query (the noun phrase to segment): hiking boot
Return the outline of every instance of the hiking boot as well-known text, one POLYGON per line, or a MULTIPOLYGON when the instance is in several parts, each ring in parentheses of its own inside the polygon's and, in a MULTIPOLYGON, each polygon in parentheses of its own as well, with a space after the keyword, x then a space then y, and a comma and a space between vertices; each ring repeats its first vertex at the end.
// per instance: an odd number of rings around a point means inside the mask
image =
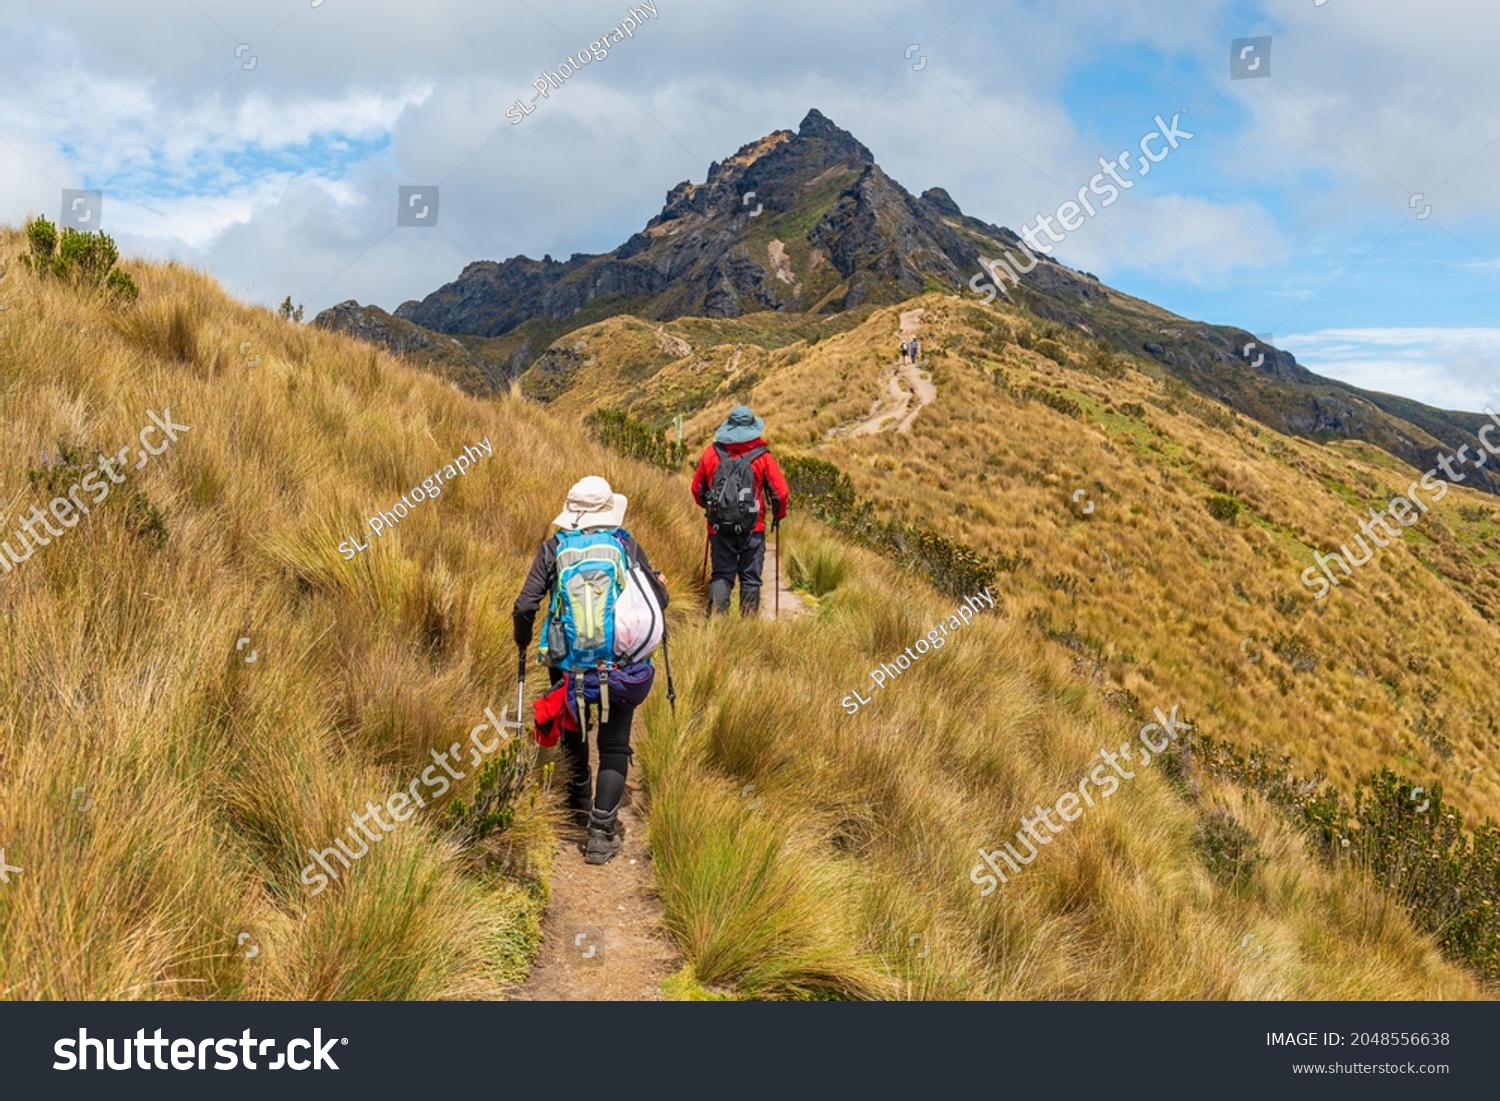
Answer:
POLYGON ((616 856, 622 848, 624 831, 618 820, 618 808, 609 812, 604 812, 594 809, 590 812, 588 831, 589 835, 585 851, 586 864, 597 865, 606 864, 616 856))
POLYGON ((581 781, 570 781, 567 785, 567 794, 566 805, 575 824, 581 827, 587 827, 592 806, 592 784, 590 780, 585 779, 581 781))
POLYGON ((731 591, 731 581, 716 580, 710 582, 708 589, 710 605, 710 615, 716 614, 727 615, 729 611, 731 591))
POLYGON ((742 616, 755 616, 759 614, 760 602, 760 587, 749 587, 742 584, 740 594, 740 611, 742 616))

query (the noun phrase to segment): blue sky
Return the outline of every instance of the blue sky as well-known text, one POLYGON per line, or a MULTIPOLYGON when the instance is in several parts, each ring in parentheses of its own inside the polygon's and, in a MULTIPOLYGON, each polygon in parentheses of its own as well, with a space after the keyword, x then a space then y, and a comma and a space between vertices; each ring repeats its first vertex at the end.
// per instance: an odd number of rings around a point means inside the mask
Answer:
POLYGON ((945 186, 968 213, 1015 228, 1071 198, 1111 158, 1184 108, 1181 127, 1195 135, 1057 247, 1057 256, 1122 290, 1188 316, 1269 334, 1313 370, 1454 409, 1500 404, 1500 197, 1500 119, 1495 119, 1500 8, 1473 10, 1458 0, 1282 0, 1278 2, 1023 0, 655 2, 656 14, 511 126, 504 112, 536 78, 625 19, 629 3, 438 0, 424 7, 374 0, 150 0, 116 8, 66 0, 0 17, 12 60, 0 75, 0 218, 15 225, 34 212, 57 216, 61 187, 105 190, 104 224, 128 253, 176 258, 212 271, 235 293, 271 305, 289 293, 313 312, 350 297, 390 308, 435 289, 472 260, 608 251, 641 227, 679 180, 703 180, 709 163, 817 108, 868 144, 885 170, 913 191, 945 186), (442 211, 435 231, 394 226, 397 186, 439 184, 442 211), (1269 78, 1229 79, 1231 40, 1270 35, 1269 78))

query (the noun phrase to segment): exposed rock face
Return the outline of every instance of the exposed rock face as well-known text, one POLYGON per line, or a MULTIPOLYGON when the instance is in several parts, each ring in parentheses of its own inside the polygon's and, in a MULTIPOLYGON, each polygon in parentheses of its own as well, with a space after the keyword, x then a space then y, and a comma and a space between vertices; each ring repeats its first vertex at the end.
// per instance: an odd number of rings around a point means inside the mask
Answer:
MULTIPOLYGON (((916 198, 878 168, 868 148, 813 109, 795 132, 777 131, 710 166, 705 183, 681 182, 668 192, 662 211, 618 249, 599 256, 576 255, 565 263, 521 257, 470 264, 457 279, 419 302, 403 303, 395 315, 439 332, 498 336, 533 318, 566 319, 606 295, 645 301, 631 310, 662 321, 682 316, 730 317, 753 311, 800 308, 796 294, 747 247, 757 219, 795 213, 812 222, 804 242, 822 254, 848 285, 838 309, 910 297, 935 284, 961 291, 978 266, 979 251, 969 233, 1013 244, 1014 234, 966 217, 946 192, 937 187, 916 198), (843 184, 830 196, 828 184, 843 184)), ((1076 281, 1048 260, 1028 279, 1076 281)))
MULTIPOLYGON (((703 183, 681 182, 668 191, 661 212, 617 249, 601 255, 576 254, 564 262, 522 256, 470 264, 453 282, 389 315, 346 302, 321 314, 315 321, 461 372, 473 365, 492 387, 527 370, 562 331, 619 312, 660 321, 686 316, 726 318, 764 310, 825 313, 900 302, 937 287, 970 297, 970 279, 984 271, 980 260, 1008 259, 1023 275, 996 288, 1039 319, 1086 333, 1118 352, 1154 358, 1173 376, 1241 413, 1285 432, 1362 438, 1424 469, 1464 444, 1477 446, 1475 421, 1317 377, 1284 351, 1262 346, 1250 332, 1173 318, 1110 290, 1091 275, 1071 270, 1041 252, 1030 257, 1013 231, 966 215, 944 189, 934 186, 916 197, 884 172, 864 145, 814 108, 794 132, 778 129, 710 167, 703 183), (525 330, 488 365, 470 347, 446 347, 442 335, 495 339, 535 320, 535 335, 525 330)), ((539 375, 559 385, 570 374, 566 355, 546 361, 539 375)), ((1488 469, 1473 472, 1469 483, 1495 489, 1488 469)))
POLYGON ((366 341, 384 346, 394 354, 401 355, 435 351, 438 347, 438 339, 421 329, 407 324, 392 324, 391 316, 375 307, 362 307, 356 300, 347 300, 319 313, 311 323, 318 327, 344 333, 366 341))
POLYGON ((321 312, 312 321, 313 326, 343 333, 383 347, 394 354, 425 362, 436 372, 471 392, 482 393, 494 391, 506 376, 506 363, 473 347, 477 342, 469 338, 460 339, 425 329, 409 321, 388 314, 376 307, 364 307, 349 299, 321 312))

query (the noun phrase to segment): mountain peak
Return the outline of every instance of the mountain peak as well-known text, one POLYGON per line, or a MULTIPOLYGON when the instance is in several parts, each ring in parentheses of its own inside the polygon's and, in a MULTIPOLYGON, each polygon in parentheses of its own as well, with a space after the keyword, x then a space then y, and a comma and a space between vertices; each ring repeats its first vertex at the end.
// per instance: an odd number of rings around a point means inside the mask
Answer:
POLYGON ((805 140, 812 139, 822 140, 845 149, 862 161, 874 163, 873 154, 849 132, 837 126, 817 109, 812 107, 799 125, 798 137, 805 140))

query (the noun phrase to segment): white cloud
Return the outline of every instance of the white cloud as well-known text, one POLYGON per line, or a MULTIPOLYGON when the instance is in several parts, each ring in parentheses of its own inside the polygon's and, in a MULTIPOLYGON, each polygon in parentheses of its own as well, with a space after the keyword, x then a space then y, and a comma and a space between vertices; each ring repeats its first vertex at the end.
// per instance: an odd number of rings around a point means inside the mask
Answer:
MULTIPOLYGON (((869 146, 884 169, 913 192, 941 185, 973 216, 1015 227, 1067 199, 1097 170, 1097 157, 1135 146, 1153 114, 1192 103, 1195 139, 1059 247, 1059 258, 1110 279, 1163 276, 1228 323, 1283 316, 1288 291, 1310 302, 1294 323, 1320 325, 1335 297, 1353 318, 1387 320, 1394 301, 1418 321, 1455 297, 1442 289, 1492 277, 1467 263, 1497 253, 1480 220, 1500 212, 1492 182, 1500 172, 1500 128, 1491 111, 1500 78, 1488 55, 1500 29, 1500 12, 1453 0, 1269 7, 1261 23, 1241 0, 1199 0, 1172 9, 1099 0, 924 0, 761 1, 753 6, 658 0, 658 17, 571 79, 517 127, 504 112, 546 70, 623 18, 629 0, 571 0, 567 5, 329 0, 206 0, 137 6, 57 1, 0 9, 0 32, 12 46, 1 71, 0 222, 58 210, 57 187, 105 186, 105 224, 128 250, 207 266, 233 290, 273 304, 289 292, 315 310, 349 296, 391 307, 450 280, 472 259, 609 250, 657 213, 667 189, 775 128, 793 128, 814 105, 869 146), (1439 227, 1470 244, 1458 261, 1402 253, 1426 264, 1419 287, 1372 261, 1340 281, 1351 226, 1407 217, 1405 188, 1427 191, 1439 227), (1227 83, 1227 36, 1274 33, 1273 79, 1227 83), (396 185, 442 183, 440 230, 395 230, 396 185), (233 55, 241 42, 257 60, 252 71, 233 55)), ((1467 362, 1443 345, 1426 356, 1452 374, 1467 362)), ((1414 370, 1411 348, 1390 362, 1414 370)))
POLYGON ((1406 396, 1439 408, 1474 412, 1487 406, 1500 407, 1500 327, 1337 328, 1275 337, 1276 346, 1293 353, 1300 364, 1317 373, 1370 390, 1406 396))

